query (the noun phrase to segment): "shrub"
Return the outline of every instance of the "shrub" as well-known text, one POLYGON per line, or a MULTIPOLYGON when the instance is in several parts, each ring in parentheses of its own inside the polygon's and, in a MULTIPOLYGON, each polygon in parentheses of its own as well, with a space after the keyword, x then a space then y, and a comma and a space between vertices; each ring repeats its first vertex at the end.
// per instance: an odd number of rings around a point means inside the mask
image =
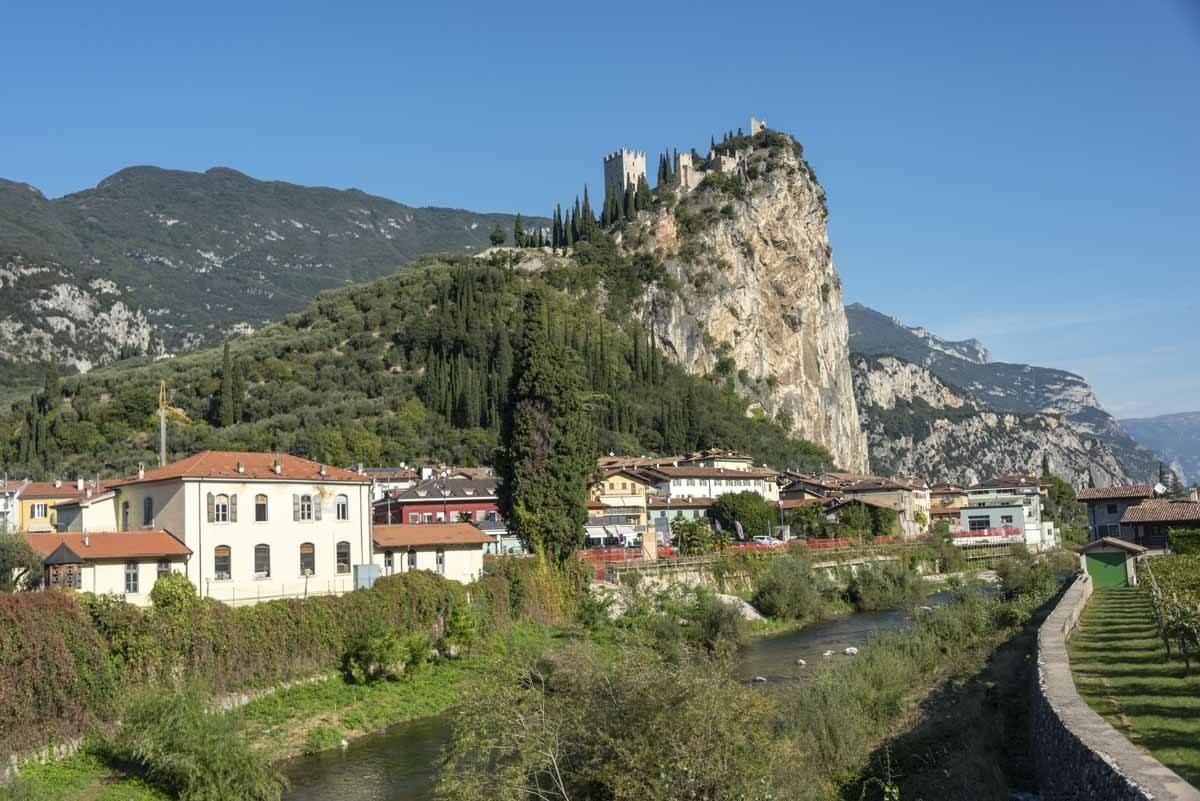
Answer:
POLYGON ((359 633, 350 640, 342 660, 342 669, 347 681, 359 684, 366 684, 393 675, 396 664, 401 661, 403 650, 401 642, 394 630, 389 629, 381 624, 375 624, 369 629, 359 633))
POLYGON ((698 591, 691 614, 691 624, 688 629, 688 638, 703 647, 708 653, 720 656, 730 655, 747 641, 749 633, 749 624, 735 607, 711 593, 698 591))
POLYGON ((188 614, 195 606, 198 600, 197 592, 195 586, 185 575, 177 573, 169 573, 157 579, 150 593, 150 600, 157 611, 172 615, 181 616, 188 614))
POLYGON ((914 571, 892 562, 859 565, 851 575, 845 597, 860 611, 871 611, 895 608, 920 601, 924 596, 924 588, 920 576, 914 571))
POLYGON ((343 738, 341 732, 327 724, 320 724, 311 729, 306 738, 303 753, 308 755, 338 747, 341 743, 343 738))
POLYGON ((769 617, 790 620, 818 620, 823 616, 827 602, 827 594, 831 592, 831 585, 824 573, 814 573, 806 557, 789 554, 772 559, 768 567, 757 579, 752 603, 761 612, 769 617))
POLYGON ((1186 529, 1174 528, 1169 530, 1169 542, 1172 553, 1183 555, 1195 555, 1200 554, 1200 529, 1186 529))
POLYGON ((432 651, 431 641, 428 635, 421 633, 415 633, 406 636, 399 641, 398 653, 404 664, 405 674, 417 673, 431 659, 432 651))
POLYGON ((135 696, 123 712, 123 724, 117 734, 104 742, 100 748, 108 758, 130 766, 153 784, 183 801, 278 801, 287 781, 262 754, 253 750, 240 734, 235 716, 207 712, 204 693, 192 688, 179 693, 155 691, 135 696))

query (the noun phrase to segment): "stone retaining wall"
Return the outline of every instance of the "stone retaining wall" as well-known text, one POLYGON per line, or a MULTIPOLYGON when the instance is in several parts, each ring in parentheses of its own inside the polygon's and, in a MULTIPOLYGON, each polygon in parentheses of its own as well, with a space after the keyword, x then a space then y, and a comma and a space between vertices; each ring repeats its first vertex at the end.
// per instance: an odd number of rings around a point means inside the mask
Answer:
POLYGON ((1078 577, 1040 628, 1038 636, 1038 685, 1034 690, 1032 722, 1034 751, 1042 800, 1047 801, 1200 801, 1200 792, 1150 755, 1136 747, 1086 704, 1075 688, 1067 652, 1067 641, 1074 630, 1094 587, 1085 572, 1078 577))

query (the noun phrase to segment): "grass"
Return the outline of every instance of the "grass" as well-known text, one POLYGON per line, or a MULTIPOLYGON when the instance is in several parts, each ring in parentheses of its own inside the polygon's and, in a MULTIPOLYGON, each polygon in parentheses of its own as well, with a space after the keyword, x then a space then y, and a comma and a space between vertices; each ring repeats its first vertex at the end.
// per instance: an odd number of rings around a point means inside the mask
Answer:
POLYGON ((30 763, 22 767, 20 778, 7 787, 0 786, 0 801, 166 801, 170 797, 139 779, 114 772, 99 757, 85 751, 65 759, 45 764, 30 763))
POLYGON ((1068 644, 1072 670, 1078 690, 1086 702, 1132 742, 1146 750, 1193 785, 1200 786, 1200 672, 1194 668, 1191 676, 1185 676, 1182 658, 1168 659, 1155 625, 1151 597, 1143 587, 1097 590, 1086 607, 1079 628, 1068 644))

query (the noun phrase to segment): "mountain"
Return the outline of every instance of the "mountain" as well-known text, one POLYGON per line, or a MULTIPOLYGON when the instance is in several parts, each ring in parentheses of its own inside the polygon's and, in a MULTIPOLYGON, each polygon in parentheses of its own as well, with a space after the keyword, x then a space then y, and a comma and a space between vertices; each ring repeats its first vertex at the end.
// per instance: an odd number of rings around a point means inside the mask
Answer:
POLYGON ((0 377, 16 380, 29 377, 49 356, 82 371, 129 354, 175 354, 249 331, 303 308, 319 291, 382 277, 422 254, 439 251, 468 251, 489 246, 488 234, 496 224, 511 232, 513 216, 437 208, 415 208, 355 190, 339 190, 255 179, 225 167, 197 173, 142 166, 125 169, 101 181, 96 187, 51 201, 29 185, 0 180, 0 285, 4 290, 0 316, 0 377))
POLYGON ((1126 481, 1125 470, 1110 450, 1095 446, 1089 438, 1080 434, 1062 414, 1001 412, 988 407, 973 395, 943 381, 927 368, 893 356, 867 356, 855 353, 851 358, 858 408, 869 443, 872 469, 883 474, 916 476, 967 485, 998 475, 1010 474, 1039 475, 1046 458, 1053 473, 1080 485, 1087 482, 1089 475, 1099 486, 1126 481))
POLYGON ((825 192, 794 137, 767 129, 751 137, 734 137, 718 145, 710 162, 723 162, 722 172, 709 172, 699 186, 676 197, 662 192, 653 211, 624 226, 618 238, 625 249, 662 261, 666 275, 645 292, 643 313, 659 347, 694 374, 727 373, 757 411, 781 423, 793 433, 827 448, 841 467, 860 472, 868 469, 867 443, 859 421, 849 367, 846 322, 841 285, 828 236, 825 192))
POLYGON ((1200 412, 1190 412, 1164 415, 1148 418, 1120 420, 1120 424, 1138 440, 1149 447, 1177 472, 1182 480, 1188 483, 1200 481, 1200 412))
POLYGON ((1024 415, 1043 413, 1061 416, 1076 433, 1092 455, 1096 469, 1091 477, 1099 485, 1129 481, 1145 481, 1157 476, 1158 457, 1135 440, 1099 404, 1091 388, 1083 378, 1067 371, 1021 364, 994 362, 987 359, 987 351, 973 339, 953 344, 927 334, 922 336, 890 317, 860 304, 846 306, 851 351, 867 355, 894 355, 926 369, 940 380, 977 400, 983 407, 997 412, 1024 415), (973 343, 968 352, 962 352, 966 343, 973 343), (1120 469, 1111 470, 1110 458, 1120 469))

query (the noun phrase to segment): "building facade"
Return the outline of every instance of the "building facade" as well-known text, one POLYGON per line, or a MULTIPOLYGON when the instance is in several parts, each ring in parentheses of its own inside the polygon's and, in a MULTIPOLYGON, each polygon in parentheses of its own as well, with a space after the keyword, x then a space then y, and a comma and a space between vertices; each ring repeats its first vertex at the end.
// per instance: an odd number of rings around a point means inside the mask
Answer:
POLYGON ((123 595, 126 601, 138 605, 148 605, 150 592, 158 578, 169 573, 185 573, 192 551, 173 535, 162 529, 131 532, 59 533, 28 533, 23 536, 43 563, 42 586, 63 588, 102 594, 123 595))
POLYGON ((775 480, 776 472, 763 469, 750 469, 738 470, 722 468, 680 465, 645 468, 639 472, 657 488, 660 497, 676 499, 693 497, 715 499, 726 493, 753 492, 773 503, 779 500, 779 487, 775 480))
POLYGON ((438 525, 412 524, 376 525, 372 534, 374 550, 373 561, 379 568, 383 576, 420 570, 426 570, 465 584, 482 577, 484 549, 493 539, 471 524, 450 522, 438 525))
POLYGON ((1076 499, 1086 505, 1089 540, 1096 540, 1106 537, 1132 539, 1133 531, 1122 526, 1122 519, 1128 509, 1150 499, 1158 496, 1154 486, 1149 484, 1120 485, 1098 488, 1088 488, 1078 491, 1076 499))
POLYGON ((841 490, 843 498, 861 500, 875 505, 894 509, 897 514, 901 536, 908 538, 918 537, 926 533, 931 517, 931 495, 929 487, 920 481, 871 477, 846 485, 841 490))
POLYGON ((374 523, 388 525, 483 521, 496 521, 501 519, 498 506, 497 481, 492 478, 467 479, 450 477, 423 481, 403 490, 394 491, 374 503, 373 516, 374 523))
POLYGON ((981 536, 990 531, 1000 532, 1012 528, 1022 534, 1025 544, 1032 550, 1043 550, 1058 546, 1058 534, 1052 522, 1043 518, 1043 497, 1038 480, 1025 477, 1000 477, 966 488, 967 502, 960 510, 960 536, 981 536))

